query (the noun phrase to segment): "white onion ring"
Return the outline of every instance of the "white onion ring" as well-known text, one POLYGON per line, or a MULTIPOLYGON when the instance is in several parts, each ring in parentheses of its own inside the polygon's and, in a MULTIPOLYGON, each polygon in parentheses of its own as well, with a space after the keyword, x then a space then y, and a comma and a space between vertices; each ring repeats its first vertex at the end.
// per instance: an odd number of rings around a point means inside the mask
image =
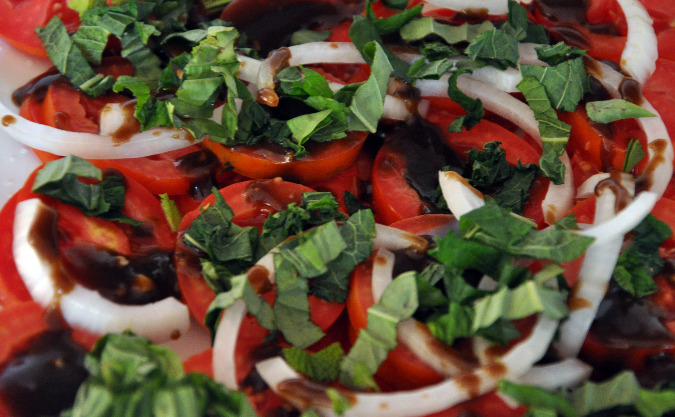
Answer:
POLYGON ((644 6, 638 0, 616 0, 621 8, 626 19, 627 27, 627 35, 626 44, 622 53, 620 65, 622 69, 643 85, 655 70, 658 56, 657 38, 653 26, 653 22, 644 6))
POLYGON ((470 185, 461 175, 453 171, 439 171, 439 184, 444 198, 450 210, 457 219, 469 212, 475 209, 482 207, 485 203, 483 194, 470 185))
POLYGON ((545 390, 552 391, 561 388, 575 388, 590 378, 593 368, 584 362, 576 358, 569 358, 561 361, 545 365, 535 366, 526 373, 514 381, 520 384, 536 386, 545 390))
POLYGON ((57 304, 64 319, 69 324, 97 334, 130 330, 155 342, 161 342, 177 338, 186 333, 190 327, 190 316, 187 306, 173 297, 167 297, 158 301, 141 305, 124 305, 113 302, 101 296, 97 291, 86 288, 76 282, 70 291, 64 292, 56 287, 51 276, 52 267, 49 261, 44 259, 39 250, 29 238, 36 216, 28 213, 36 213, 49 208, 36 197, 17 203, 13 233, 13 254, 17 269, 33 300, 44 307, 57 304))
POLYGON ((230 390, 238 390, 239 386, 236 376, 236 365, 235 354, 236 344, 241 326, 241 324, 247 312, 246 303, 241 299, 225 310, 217 329, 213 345, 213 357, 212 361, 213 369, 213 376, 215 381, 222 383, 230 390))
MULTIPOLYGON (((362 393, 350 392, 345 394, 353 401, 352 406, 344 412, 344 416, 364 417, 409 417, 422 416, 443 410, 466 400, 495 389, 499 379, 505 378, 514 379, 526 373, 546 352, 549 342, 553 337, 557 328, 557 322, 539 314, 537 322, 531 334, 515 346, 503 357, 498 365, 493 363, 459 375, 428 387, 414 390, 389 393, 362 393), (467 380, 472 380, 471 389, 467 390, 465 384, 467 380)), ((277 394, 285 381, 304 381, 302 377, 292 370, 280 356, 256 363, 256 368, 263 379, 277 394)), ((295 396, 286 399, 300 408, 313 407, 325 415, 334 415, 330 402, 322 401, 321 386, 305 381, 314 388, 310 396, 299 398, 295 396)))

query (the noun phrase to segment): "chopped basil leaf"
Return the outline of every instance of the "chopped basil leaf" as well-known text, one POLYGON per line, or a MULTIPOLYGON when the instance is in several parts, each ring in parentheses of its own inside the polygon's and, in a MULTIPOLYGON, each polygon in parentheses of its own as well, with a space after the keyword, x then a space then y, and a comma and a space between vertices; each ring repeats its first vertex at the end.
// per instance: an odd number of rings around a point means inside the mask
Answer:
POLYGON ((351 350, 341 363, 340 372, 340 382, 348 387, 357 388, 378 388, 372 378, 381 364, 386 358, 388 353, 397 346, 396 328, 400 322, 412 316, 418 305, 415 272, 407 272, 396 277, 385 289, 379 302, 372 305, 368 310, 368 323, 366 328, 361 330, 351 350))
POLYGON ((378 18, 372 10, 372 6, 369 2, 366 6, 366 17, 372 21, 373 21, 379 35, 386 35, 395 32, 412 19, 421 15, 422 9, 422 5, 418 5, 409 9, 404 10, 387 18, 378 18))
POLYGON ((314 381, 323 382, 330 382, 335 380, 338 376, 340 363, 343 359, 345 354, 339 343, 336 342, 315 353, 309 353, 296 347, 284 348, 282 352, 285 359, 290 366, 297 371, 307 376, 314 381))
POLYGON ((556 393, 551 393, 540 388, 516 384, 505 380, 500 381, 498 388, 500 392, 509 396, 519 403, 548 416, 582 417, 600 415, 637 415, 647 417, 657 417, 665 415, 675 410, 675 390, 648 390, 641 387, 635 375, 630 371, 624 371, 606 381, 598 383, 592 382, 587 382, 582 386, 574 390, 561 390, 556 393))
POLYGON ((518 44, 517 40, 503 31, 498 29, 491 29, 484 32, 472 40, 464 52, 473 60, 479 60, 487 63, 500 69, 505 69, 508 67, 517 67, 519 59, 518 44))
POLYGON ((586 111, 590 119, 597 123, 610 123, 614 121, 632 118, 647 117, 655 117, 655 115, 647 110, 638 105, 622 99, 612 99, 610 100, 590 102, 586 103, 586 111))
POLYGON ((530 77, 526 77, 516 86, 523 94, 534 113, 534 116, 539 123, 539 132, 542 138, 542 155, 539 161, 539 166, 545 175, 549 177, 553 183, 560 184, 564 183, 565 167, 559 158, 563 153, 568 142, 571 128, 569 125, 559 120, 555 111, 546 95, 546 88, 537 79, 530 77))
POLYGON ((532 65, 521 65, 520 70, 524 78, 534 77, 544 88, 549 101, 553 107, 559 110, 569 112, 575 110, 586 92, 589 91, 589 83, 582 58, 580 57, 563 61, 553 66, 547 67, 532 65))
POLYGON ((383 4, 388 8, 395 10, 405 10, 408 4, 408 0, 382 0, 383 4))
POLYGON ((401 28, 400 33, 402 39, 407 42, 413 42, 420 41, 432 36, 440 38, 448 44, 452 45, 464 42, 470 42, 485 32, 494 29, 494 25, 490 21, 485 21, 479 24, 470 24, 466 23, 458 26, 445 24, 438 22, 431 17, 423 17, 411 21, 401 28))
POLYGON ((449 79, 448 84, 448 96, 454 101, 462 106, 467 111, 466 115, 458 117, 448 127, 448 132, 461 132, 463 128, 470 129, 482 120, 484 113, 483 105, 480 99, 472 99, 458 88, 457 84, 457 80, 460 75, 468 71, 464 70, 459 70, 454 72, 449 79))
POLYGON ((375 23, 367 17, 357 15, 353 17, 353 22, 349 30, 349 35, 353 43, 360 52, 367 63, 374 67, 373 63, 374 53, 366 51, 366 45, 372 42, 379 44, 379 50, 383 51, 389 64, 393 69, 393 76, 408 82, 407 75, 409 64, 399 58, 395 55, 385 46, 383 41, 379 34, 375 23))
POLYGON ((562 230, 577 230, 578 226, 577 219, 574 213, 571 213, 560 219, 555 222, 555 228, 562 230))
POLYGON ((49 57, 59 71, 76 87, 80 89, 87 94, 94 97, 101 95, 112 87, 114 80, 111 76, 104 76, 96 73, 87 61, 85 57, 69 36, 65 27, 59 18, 54 16, 45 27, 36 29, 38 35, 42 41, 49 57))
POLYGON ((159 195, 160 199, 161 206, 167 220, 167 221, 173 232, 177 232, 180 224, 181 219, 181 215, 179 210, 174 200, 171 199, 168 194, 164 193, 159 195))
POLYGON ((528 19, 527 12, 524 7, 514 0, 508 0, 508 20, 500 29, 518 41, 523 41, 527 36, 527 32, 529 24, 528 19))
POLYGON ((652 215, 648 215, 631 233, 632 237, 630 245, 620 255, 615 268, 613 277, 620 287, 635 297, 640 297, 657 292, 657 287, 652 278, 663 266, 663 260, 659 253, 659 246, 673 234, 669 226, 652 215))
POLYGON ((639 163, 647 156, 639 140, 634 139, 630 139, 626 152, 626 155, 622 169, 623 171, 628 173, 639 163))
POLYGON ((33 192, 53 197, 65 204, 71 205, 78 208, 87 216, 96 216, 107 220, 125 223, 138 227, 142 222, 137 221, 122 214, 121 209, 124 203, 125 188, 124 183, 124 178, 114 175, 102 176, 102 171, 89 162, 76 156, 70 155, 63 158, 48 162, 37 174, 32 187, 33 192), (92 184, 82 182, 80 178, 98 179, 98 183, 92 184))
POLYGON ((492 194, 492 198, 496 201, 498 205, 517 213, 522 213, 529 193, 529 188, 539 172, 538 166, 532 164, 524 165, 520 163, 512 167, 506 160, 505 150, 499 146, 499 142, 490 142, 483 145, 484 151, 474 149, 469 152, 469 164, 472 168, 471 175, 469 179, 470 184, 486 194, 492 194))
POLYGON ((185 375, 180 358, 168 347, 153 344, 144 338, 125 333, 126 334, 109 334, 99 339, 92 351, 85 359, 85 364, 90 375, 80 387, 72 409, 63 412, 63 416, 119 416, 123 415, 146 416, 160 415, 168 417, 198 417, 210 415, 251 417, 255 415, 244 393, 230 392, 222 385, 205 375, 196 373, 185 375))

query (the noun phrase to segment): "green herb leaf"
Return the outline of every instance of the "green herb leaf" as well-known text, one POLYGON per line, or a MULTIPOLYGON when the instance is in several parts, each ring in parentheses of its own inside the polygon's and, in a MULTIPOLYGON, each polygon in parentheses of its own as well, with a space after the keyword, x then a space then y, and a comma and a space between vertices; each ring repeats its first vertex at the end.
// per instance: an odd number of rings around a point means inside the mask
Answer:
POLYGON ((652 215, 648 215, 632 232, 632 240, 629 247, 620 254, 614 272, 614 280, 626 291, 636 297, 640 297, 657 292, 657 287, 653 280, 653 276, 660 271, 663 266, 663 261, 659 253, 659 246, 673 234, 669 226, 652 215))
POLYGON ((366 328, 360 331, 356 341, 348 354, 342 362, 340 370, 340 383, 353 388, 378 388, 370 384, 365 384, 361 378, 355 378, 359 373, 367 370, 368 375, 373 376, 390 351, 397 346, 396 329, 398 323, 412 316, 417 307, 417 294, 415 272, 408 272, 398 276, 388 285, 379 301, 368 309, 368 323, 366 328))
POLYGON ((548 67, 533 65, 521 65, 520 70, 524 78, 532 77, 539 81, 544 88, 546 96, 553 107, 559 110, 569 112, 575 110, 583 96, 590 89, 589 84, 588 77, 586 73, 582 58, 579 57, 561 62, 556 65, 548 67))
POLYGON ((632 118, 647 117, 655 117, 655 115, 640 106, 623 99, 612 99, 610 100, 590 102, 586 103, 586 112, 591 120, 598 123, 610 123, 614 121, 632 118))
POLYGON ((160 199, 161 206, 167 220, 167 221, 173 232, 177 232, 179 227, 180 223, 182 217, 178 208, 174 200, 171 199, 168 194, 164 193, 159 195, 160 199))
POLYGON ((420 41, 432 36, 440 38, 448 44, 452 45, 464 42, 470 42, 485 32, 494 29, 494 25, 490 21, 485 21, 478 24, 470 24, 466 23, 458 26, 440 23, 431 17, 423 17, 411 21, 401 28, 400 33, 401 38, 407 42, 413 42, 420 41))
POLYGON ((626 151, 626 155, 622 169, 623 171, 628 173, 641 161, 647 156, 639 140, 633 139, 631 137, 626 151))
POLYGON ((546 88, 537 79, 530 77, 526 77, 518 84, 517 88, 522 92, 533 111, 535 117, 539 123, 539 132, 542 138, 542 155, 539 161, 539 166, 545 175, 549 177, 553 183, 560 184, 564 183, 565 167, 559 158, 565 150, 566 145, 569 139, 571 127, 567 124, 559 120, 555 111, 551 106, 550 102, 546 94, 546 88))
POLYGON ((309 353, 306 351, 295 347, 285 348, 282 351, 284 358, 293 369, 307 376, 314 381, 323 382, 330 382, 335 380, 338 376, 341 362, 344 357, 344 352, 338 341, 315 353, 309 353))
MULTIPOLYGON (((392 75, 405 81, 408 81, 407 74, 409 68, 409 64, 402 60, 392 53, 389 49, 385 47, 374 22, 368 18, 364 16, 355 15, 349 30, 349 35, 353 43, 360 52, 364 58, 371 66, 371 72, 376 68, 373 62, 374 53, 366 51, 366 46, 373 41, 379 45, 379 50, 385 54, 388 64, 393 68, 385 71, 392 75)), ((371 45, 371 52, 373 48, 371 45)))
POLYGON ((480 60, 488 63, 500 69, 505 69, 508 67, 517 67, 519 59, 518 44, 517 40, 503 31, 498 29, 491 29, 483 33, 471 41, 464 52, 473 60, 480 60))
POLYGON ((317 31, 306 29, 300 29, 292 34, 290 42, 291 45, 297 45, 315 42, 321 42, 326 40, 331 36, 331 31, 326 30, 324 31, 317 31))
POLYGON ((45 27, 36 29, 38 35, 42 41, 49 57, 59 71, 75 86, 90 96, 95 97, 110 89, 115 80, 110 76, 105 76, 95 73, 80 50, 73 42, 69 36, 65 27, 59 18, 54 16, 45 27))
POLYGON ((123 215, 121 209, 124 203, 125 188, 123 177, 112 175, 103 177, 100 169, 84 159, 71 155, 49 162, 38 172, 32 187, 32 191, 37 193, 51 196, 64 203, 78 208, 87 216, 97 216, 112 221, 122 222, 137 226, 143 223, 123 215), (87 178, 100 181, 94 184, 86 184, 78 178, 87 178))
POLYGON ((372 10, 372 6, 369 2, 366 6, 366 17, 373 22, 379 35, 385 35, 396 32, 398 30, 410 20, 421 15, 422 9, 422 5, 418 5, 395 14, 387 18, 378 18, 372 10))
POLYGON ((95 417, 131 415, 140 416, 160 415, 168 417, 197 417, 209 415, 251 417, 255 414, 243 393, 229 392, 225 387, 203 374, 194 374, 184 375, 180 358, 169 348, 151 343, 145 338, 127 334, 109 334, 99 339, 91 353, 85 359, 85 365, 90 375, 80 387, 72 409, 65 411, 62 415, 95 417), (218 410, 216 414, 212 414, 212 410, 218 410))
POLYGON ((484 110, 480 99, 472 99, 458 88, 457 83, 458 76, 468 71, 462 70, 454 71, 449 79, 448 84, 448 96, 454 101, 462 106, 467 111, 466 115, 456 118, 448 128, 448 132, 461 132, 463 128, 470 129, 481 121, 484 114, 484 110))

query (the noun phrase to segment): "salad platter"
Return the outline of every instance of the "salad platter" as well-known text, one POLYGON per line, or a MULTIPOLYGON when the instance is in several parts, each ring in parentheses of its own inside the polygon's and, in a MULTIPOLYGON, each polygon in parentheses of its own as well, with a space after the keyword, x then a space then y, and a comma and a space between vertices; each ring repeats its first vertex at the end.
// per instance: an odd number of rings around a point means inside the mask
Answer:
POLYGON ((518 1, 398 0, 363 1, 297 0, 170 1, 166 0, 89 1, 29 0, 20 5, 0 0, 0 270, 0 416, 456 416, 675 416, 675 188, 673 184, 675 117, 675 56, 666 47, 674 37, 675 4, 648 0, 518 1), (4 23, 3 12, 34 17, 4 23))

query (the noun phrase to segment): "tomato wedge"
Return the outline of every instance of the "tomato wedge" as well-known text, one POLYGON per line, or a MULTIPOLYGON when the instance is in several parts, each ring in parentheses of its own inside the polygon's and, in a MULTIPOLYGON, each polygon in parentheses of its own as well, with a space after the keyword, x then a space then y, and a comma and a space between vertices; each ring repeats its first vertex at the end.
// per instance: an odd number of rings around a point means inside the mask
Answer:
POLYGON ((46 57, 47 55, 42 42, 35 32, 35 29, 46 25, 52 17, 57 16, 62 20, 68 31, 77 29, 79 25, 79 16, 77 12, 69 8, 67 0, 0 0, 0 36, 18 49, 35 56, 46 57))
MULTIPOLYGON (((241 226, 253 226, 261 228, 266 218, 271 214, 285 209, 288 204, 293 202, 299 204, 301 200, 302 193, 315 191, 307 187, 298 184, 287 182, 279 178, 270 180, 251 180, 238 183, 223 188, 219 191, 234 213, 233 222, 241 226)), ((202 277, 198 257, 193 250, 184 243, 182 237, 187 229, 200 213, 202 209, 195 209, 185 215, 179 228, 179 233, 176 245, 176 266, 180 291, 193 316, 198 322, 203 323, 207 309, 215 296, 213 291, 202 277)), ((203 201, 202 207, 215 202, 215 197, 211 196, 203 201)), ((323 305, 323 300, 310 296, 310 302, 323 305)))
POLYGON ((296 159, 292 155, 292 151, 275 144, 263 143, 254 146, 238 145, 231 148, 205 139, 204 143, 226 165, 231 165, 236 173, 250 178, 259 179, 281 177, 287 180, 303 183, 326 180, 345 170, 354 163, 365 141, 366 133, 362 132, 353 132, 343 139, 322 143, 313 142, 306 145, 309 154, 296 159))

